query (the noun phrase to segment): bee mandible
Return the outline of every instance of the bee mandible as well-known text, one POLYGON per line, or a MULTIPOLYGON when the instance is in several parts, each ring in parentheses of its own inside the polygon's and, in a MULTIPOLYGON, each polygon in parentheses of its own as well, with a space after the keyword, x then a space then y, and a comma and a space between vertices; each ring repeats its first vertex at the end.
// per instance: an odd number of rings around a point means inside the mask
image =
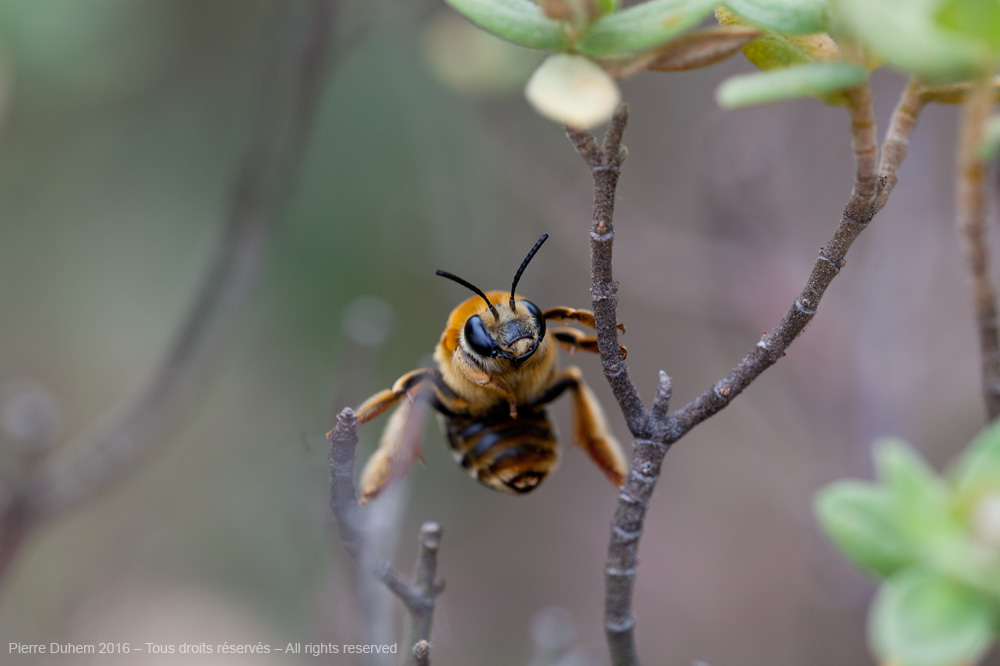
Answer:
POLYGON ((511 494, 524 494, 536 488, 558 464, 558 445, 544 406, 568 390, 572 401, 573 438, 617 488, 623 484, 627 466, 619 444, 609 431, 601 407, 576 367, 558 370, 555 345, 570 351, 598 352, 597 338, 565 325, 548 330, 547 322, 574 323, 594 329, 594 313, 560 306, 542 311, 536 304, 514 293, 521 276, 549 234, 543 234, 516 271, 510 291, 485 292, 462 278, 439 269, 436 274, 459 283, 476 293, 452 311, 433 355, 437 367, 411 371, 397 380, 392 388, 375 394, 357 409, 358 421, 365 424, 398 404, 381 437, 379 447, 367 463, 361 475, 361 504, 375 497, 392 481, 403 477, 419 454, 417 413, 423 403, 440 413, 455 460, 474 478, 492 489, 511 494))

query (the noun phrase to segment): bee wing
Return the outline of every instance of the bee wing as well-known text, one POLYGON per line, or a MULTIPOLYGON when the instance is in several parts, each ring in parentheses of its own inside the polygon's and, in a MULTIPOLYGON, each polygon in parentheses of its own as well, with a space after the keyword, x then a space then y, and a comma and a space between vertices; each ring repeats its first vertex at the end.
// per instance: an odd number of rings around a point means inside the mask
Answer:
POLYGON ((415 460, 421 458, 420 445, 420 432, 427 412, 429 397, 428 391, 415 391, 413 395, 403 400, 392 414, 383 432, 378 448, 366 464, 360 478, 361 495, 359 503, 363 504, 374 498, 388 486, 402 479, 409 470, 415 460))

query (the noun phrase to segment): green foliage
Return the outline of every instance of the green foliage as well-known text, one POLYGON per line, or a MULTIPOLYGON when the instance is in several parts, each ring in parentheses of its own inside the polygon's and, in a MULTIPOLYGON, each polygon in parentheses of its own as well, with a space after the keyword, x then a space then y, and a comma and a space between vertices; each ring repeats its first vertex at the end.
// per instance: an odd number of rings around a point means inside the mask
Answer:
POLYGON ((881 485, 846 480, 832 484, 818 493, 815 504, 820 523, 837 546, 856 566, 884 580, 871 612, 869 629, 873 648, 882 660, 905 666, 943 666, 973 662, 988 649, 1000 624, 1000 426, 994 425, 983 432, 960 458, 947 478, 938 477, 906 443, 894 439, 878 443, 874 458, 881 485))
POLYGON ((961 501, 968 502, 988 492, 1000 492, 1000 420, 986 429, 973 441, 968 449, 955 464, 949 474, 950 480, 957 492, 961 501))
POLYGON ((992 116, 986 125, 984 138, 979 150, 979 157, 985 161, 992 160, 1000 149, 1000 115, 992 116))
POLYGON ((599 15, 603 16, 603 15, 618 11, 620 4, 620 0, 595 0, 595 5, 599 15))
POLYGON ((652 0, 601 18, 594 22, 574 47, 580 52, 592 56, 607 56, 657 47, 670 41, 711 14, 716 4, 716 0, 652 0))
POLYGON ((874 456, 877 470, 889 495, 895 523, 901 533, 914 544, 922 544, 947 531, 951 524, 948 494, 942 482, 916 453, 902 440, 886 439, 877 443, 874 456))
POLYGON ((988 76, 995 70, 1000 59, 1000 3, 991 0, 835 0, 835 7, 847 31, 859 38, 867 48, 883 57, 892 65, 933 83, 942 83, 988 76))
POLYGON ((839 548, 855 565, 876 576, 885 577, 900 569, 911 562, 907 545, 894 521, 891 497, 885 488, 859 481, 842 481, 824 488, 818 495, 815 502, 817 514, 824 529, 839 548))
POLYGON ((570 45, 569 34, 565 22, 546 17, 540 7, 530 0, 446 0, 452 7, 478 26, 514 43, 531 48, 550 51, 562 51, 568 49, 570 45))
POLYGON ((717 88, 716 97, 720 105, 729 108, 734 108, 808 96, 826 96, 863 83, 868 78, 868 70, 861 66, 843 62, 819 62, 730 77, 717 88))
POLYGON ((870 640, 875 651, 884 658, 906 666, 947 666, 972 663, 982 656, 991 643, 994 615, 984 599, 968 589, 943 578, 915 569, 908 569, 889 579, 881 588, 872 608, 870 627, 870 640))
POLYGON ((749 23, 765 29, 781 33, 798 34, 812 34, 826 31, 829 12, 829 6, 826 0, 728 0, 724 6, 749 23))

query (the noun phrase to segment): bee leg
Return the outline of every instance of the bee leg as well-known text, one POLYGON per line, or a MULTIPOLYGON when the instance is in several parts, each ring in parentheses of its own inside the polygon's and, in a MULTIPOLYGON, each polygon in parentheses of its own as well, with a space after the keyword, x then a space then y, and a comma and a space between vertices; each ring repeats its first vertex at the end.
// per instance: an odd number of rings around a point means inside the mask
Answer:
POLYGON ((360 492, 359 505, 363 505, 378 495, 390 484, 403 478, 415 460, 421 458, 419 436, 425 399, 421 395, 416 401, 402 401, 391 416, 382 434, 378 448, 365 465, 359 480, 360 492))
POLYGON ((453 366, 468 380, 499 395, 508 402, 510 409, 510 415, 512 419, 517 418, 516 397, 511 389, 503 380, 491 376, 479 368, 474 366, 460 354, 456 354, 453 359, 453 366))
POLYGON ((618 488, 624 483, 627 470, 626 460, 619 444, 607 427, 602 408, 582 377, 580 370, 575 367, 570 367, 560 373, 535 404, 542 404, 552 401, 569 388, 572 396, 573 429, 574 439, 612 482, 618 488))
POLYGON ((454 413, 461 413, 468 407, 444 383, 436 369, 421 369, 405 374, 388 390, 381 391, 367 400, 357 409, 359 423, 366 423, 398 404, 381 436, 379 447, 365 465, 360 478, 361 497, 358 504, 363 504, 375 497, 389 484, 404 477, 413 462, 421 457, 419 437, 424 409, 428 403, 441 410, 447 409, 454 413))
MULTIPOLYGON (((575 322, 581 325, 593 329, 597 328, 594 315, 592 311, 575 309, 566 307, 556 307, 544 311, 543 316, 544 320, 552 320, 562 322, 575 322)), ((624 324, 619 323, 617 327, 623 335, 626 331, 624 324)))
MULTIPOLYGON (((593 353, 599 353, 597 338, 593 336, 588 336, 580 331, 566 327, 554 329, 549 333, 554 337, 555 342, 572 354, 577 350, 581 350, 593 353)), ((627 350, 625 346, 619 345, 623 360, 627 356, 627 350)))
POLYGON ((398 403, 400 399, 407 395, 409 391, 425 381, 437 381, 438 373, 433 369, 418 369, 405 374, 397 380, 391 389, 384 390, 371 397, 356 409, 359 423, 365 423, 375 418, 391 408, 398 403))

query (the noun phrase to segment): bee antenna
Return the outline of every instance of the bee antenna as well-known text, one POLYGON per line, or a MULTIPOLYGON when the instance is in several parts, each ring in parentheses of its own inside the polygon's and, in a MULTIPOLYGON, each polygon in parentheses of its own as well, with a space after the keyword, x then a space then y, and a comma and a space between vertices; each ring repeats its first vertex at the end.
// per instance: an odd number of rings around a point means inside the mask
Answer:
POLYGON ((489 300, 484 292, 479 288, 467 281, 453 274, 440 270, 436 270, 435 275, 441 276, 456 282, 468 288, 481 297, 487 304, 491 312, 496 320, 499 321, 499 315, 494 305, 489 300))
POLYGON ((515 309, 514 293, 517 285, 526 267, 542 245, 547 239, 549 235, 544 233, 529 252, 516 273, 514 277, 511 289, 509 303, 511 310, 515 309))

